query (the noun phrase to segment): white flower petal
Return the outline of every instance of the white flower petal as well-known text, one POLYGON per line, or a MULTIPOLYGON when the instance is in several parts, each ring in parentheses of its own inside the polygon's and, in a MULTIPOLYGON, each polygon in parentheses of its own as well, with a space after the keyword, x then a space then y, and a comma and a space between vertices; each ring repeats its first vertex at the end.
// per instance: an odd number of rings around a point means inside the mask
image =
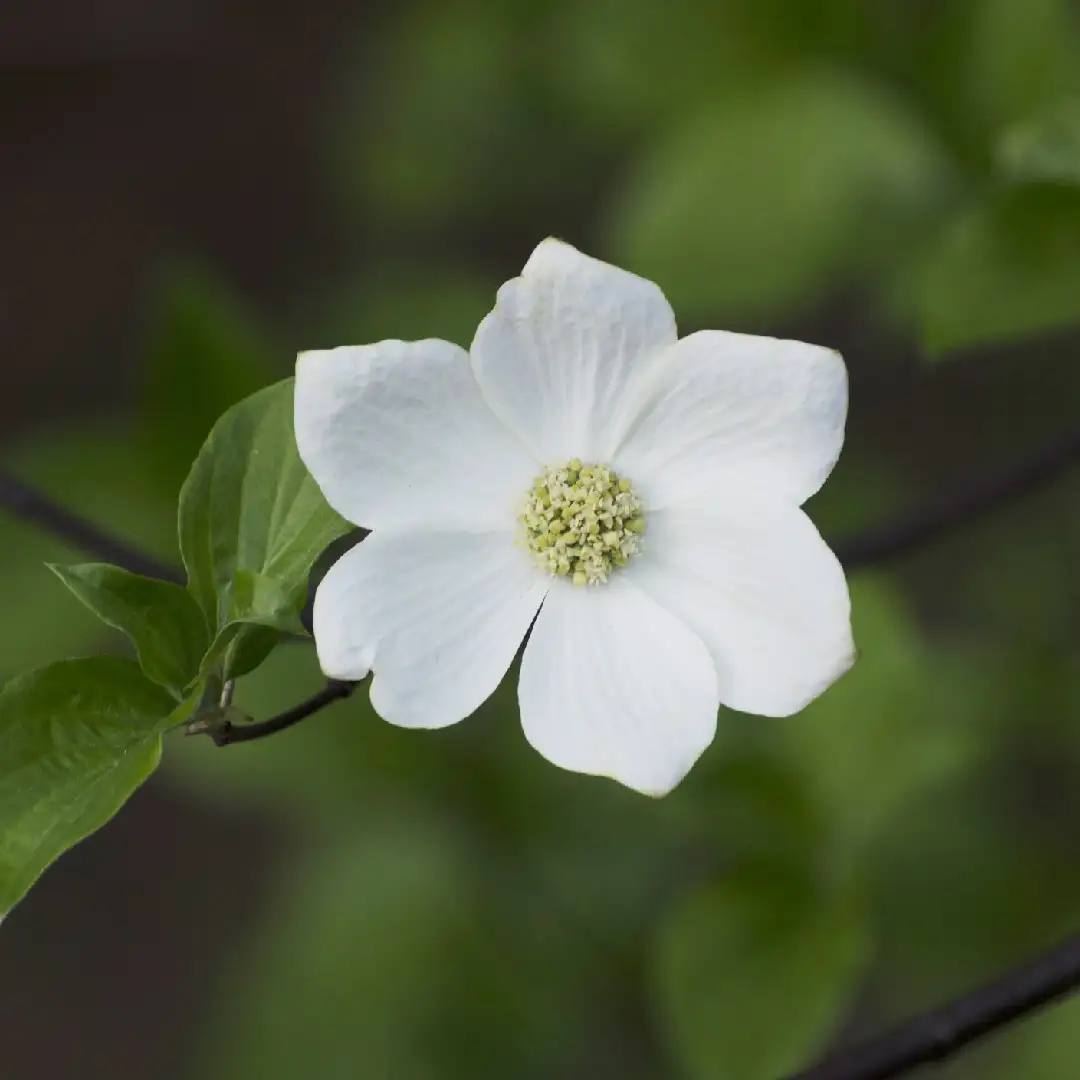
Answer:
POLYGON ((537 246, 521 275, 500 288, 495 308, 481 323, 472 346, 472 360, 477 379, 489 404, 546 465, 574 458, 608 463, 635 414, 636 382, 653 354, 676 341, 676 326, 670 306, 656 284, 594 259, 557 240, 548 239, 537 246))
POLYGON ((519 685, 520 714, 524 732, 532 746, 555 765, 578 772, 609 776, 631 788, 652 795, 664 795, 680 781, 714 737, 718 705, 716 673, 704 644, 682 623, 617 573, 606 585, 578 589, 561 580, 554 582, 535 624, 522 661, 519 685))
POLYGON ((318 588, 314 605, 314 632, 320 663, 327 676, 356 681, 375 671, 370 700, 376 711, 389 722, 408 727, 435 728, 450 725, 472 713, 493 693, 511 663, 548 588, 548 580, 506 533, 436 532, 399 534, 378 530, 341 558, 330 570, 318 588))
POLYGON ((721 702, 732 708, 761 715, 784 716, 799 711, 849 669, 855 657, 850 620, 850 601, 842 567, 804 512, 797 508, 756 503, 707 514, 682 508, 650 513, 644 550, 624 571, 632 581, 696 632, 710 651, 718 676, 721 702))
POLYGON ((842 446, 847 408, 847 373, 841 356, 832 350, 805 343, 706 330, 684 338, 654 363, 654 395, 614 460, 621 474, 629 476, 654 508, 744 493, 754 497, 762 493, 799 505, 817 491, 832 470, 842 446))
POLYGON ((451 526, 481 530, 510 528, 517 515, 517 505, 539 468, 520 442, 500 423, 482 398, 464 349, 435 339, 416 342, 384 341, 377 344, 301 354, 296 367, 295 429, 300 455, 331 505, 350 522, 370 528, 451 526))

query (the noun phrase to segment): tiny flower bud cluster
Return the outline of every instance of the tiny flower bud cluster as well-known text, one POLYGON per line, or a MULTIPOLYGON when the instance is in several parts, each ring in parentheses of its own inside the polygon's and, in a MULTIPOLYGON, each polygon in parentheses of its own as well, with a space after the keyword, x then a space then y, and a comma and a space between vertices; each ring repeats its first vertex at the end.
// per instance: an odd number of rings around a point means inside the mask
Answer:
POLYGON ((640 501, 629 482, 604 465, 587 465, 575 458, 563 466, 547 469, 534 482, 525 499, 520 516, 527 545, 547 572, 568 578, 577 586, 605 582, 614 569, 622 566, 639 551, 645 524, 640 501))

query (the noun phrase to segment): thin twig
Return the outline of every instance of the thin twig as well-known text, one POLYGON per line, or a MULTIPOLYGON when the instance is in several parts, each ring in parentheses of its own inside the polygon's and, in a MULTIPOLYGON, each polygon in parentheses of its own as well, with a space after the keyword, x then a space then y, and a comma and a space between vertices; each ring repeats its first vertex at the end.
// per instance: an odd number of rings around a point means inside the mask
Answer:
POLYGON ((0 505, 25 521, 53 534, 86 553, 140 575, 178 582, 182 580, 177 571, 144 554, 133 546, 102 530, 86 519, 69 511, 10 475, 0 473, 0 505))
MULTIPOLYGON (((911 1068, 946 1057, 980 1037, 1080 987, 1080 935, 1023 968, 943 1008, 918 1016, 892 1033, 837 1056, 790 1080, 887 1080, 911 1068)), ((1024 495, 1054 479, 1080 459, 1080 431, 1074 432, 1017 464, 977 481, 970 488, 833 545, 838 557, 848 570, 875 564, 906 553, 968 523, 997 506, 1024 495)), ((11 477, 0 474, 0 506, 94 555, 139 574, 178 581, 179 575, 11 477)), ((332 680, 312 698, 273 718, 249 724, 222 723, 201 728, 220 746, 263 738, 289 728, 352 693, 357 684, 332 680)))
POLYGON ((276 716, 261 722, 239 725, 226 721, 218 727, 209 726, 206 730, 217 746, 226 746, 234 743, 251 741, 275 734, 292 726, 317 713, 336 701, 350 697, 358 683, 330 680, 323 689, 305 701, 276 716))
MULTIPOLYGON (((1080 459, 1080 429, 1013 465, 975 481, 969 488, 938 499, 923 509, 901 514, 894 519, 831 544, 845 569, 854 570, 903 555, 973 521, 1003 503, 1019 498, 1053 480, 1080 459)), ((0 505, 19 517, 54 534, 86 552, 139 574, 176 581, 182 578, 176 570, 149 557, 10 476, 0 473, 0 505)))
POLYGON ((946 1059, 979 1038, 1072 992, 1080 985, 1080 935, 1076 935, 1024 966, 940 1008, 921 1014, 881 1037, 838 1054, 788 1080, 888 1080, 918 1066, 946 1059))
POLYGON ((846 570, 853 570, 894 558, 930 542, 953 529, 966 525, 998 506, 1030 493, 1055 479, 1080 459, 1080 430, 1076 430, 1020 461, 978 480, 965 490, 941 497, 922 510, 901 514, 894 519, 847 538, 841 538, 831 545, 846 570))

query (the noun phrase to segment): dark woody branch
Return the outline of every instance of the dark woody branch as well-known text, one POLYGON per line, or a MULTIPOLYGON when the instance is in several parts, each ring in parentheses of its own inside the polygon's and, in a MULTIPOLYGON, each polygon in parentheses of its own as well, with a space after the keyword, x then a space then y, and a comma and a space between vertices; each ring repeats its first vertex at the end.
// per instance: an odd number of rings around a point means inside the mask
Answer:
POLYGON ((178 571, 147 556, 131 545, 99 528, 87 519, 73 513, 24 483, 9 475, 0 472, 0 508, 5 509, 12 515, 49 533, 91 556, 140 575, 178 582, 183 580, 178 571))
MULTIPOLYGON (((1000 505, 1023 496, 1050 482, 1080 459, 1080 430, 1070 433, 1027 458, 975 481, 967 488, 930 504, 926 508, 900 515, 892 520, 832 544, 842 564, 849 571, 877 564, 905 554, 967 524, 1000 505)), ((140 574, 176 581, 182 580, 178 572, 159 563, 14 478, 0 473, 0 508, 59 537, 94 556, 140 574)), ((330 681, 324 690, 285 713, 261 723, 220 727, 213 734, 218 745, 252 740, 284 730, 348 694, 342 689, 352 684, 330 681)))
MULTIPOLYGON (((924 508, 899 514, 893 519, 833 542, 832 547, 846 570, 856 570, 902 556, 972 522, 1000 506, 1024 496, 1048 484, 1080 460, 1080 430, 1074 431, 1023 459, 974 481, 970 486, 937 499, 924 508)), ((163 565, 58 504, 15 478, 0 472, 0 508, 99 558, 139 574, 177 581, 181 574, 171 567, 163 565)))
POLYGON ((893 519, 845 538, 841 537, 831 546, 845 568, 850 571, 873 565, 904 555, 980 518, 988 512, 1033 492, 1057 478, 1080 460, 1080 430, 1076 430, 1022 459, 976 480, 966 488, 938 498, 924 508, 899 514, 893 519))
POLYGON ((218 747, 264 738, 287 729, 315 714, 335 702, 349 697, 357 687, 357 683, 329 679, 324 688, 305 701, 284 712, 266 720, 258 722, 239 724, 226 720, 219 725, 209 725, 204 730, 218 747))
POLYGON ((944 1006, 917 1016, 883 1036, 840 1053, 787 1080, 888 1080, 919 1066, 948 1058, 981 1037, 1074 991, 1080 984, 1080 938, 1079 934, 1022 967, 944 1006))
MULTIPOLYGON (((952 1003, 915 1018, 889 1034, 827 1060, 789 1080, 887 1080, 920 1065, 946 1058, 980 1037, 1080 987, 1080 935, 1007 976, 952 1003)), ((834 551, 848 571, 882 563, 923 546, 1005 504, 1022 497, 1051 482, 1080 460, 1080 430, 1070 433, 1027 458, 975 481, 967 488, 833 544, 834 551)), ((178 580, 180 576, 13 478, 0 474, 0 507, 96 557, 147 576, 178 580)), ((238 724, 227 721, 203 728, 219 746, 259 739, 287 729, 351 694, 356 684, 332 680, 313 697, 266 721, 238 724)))

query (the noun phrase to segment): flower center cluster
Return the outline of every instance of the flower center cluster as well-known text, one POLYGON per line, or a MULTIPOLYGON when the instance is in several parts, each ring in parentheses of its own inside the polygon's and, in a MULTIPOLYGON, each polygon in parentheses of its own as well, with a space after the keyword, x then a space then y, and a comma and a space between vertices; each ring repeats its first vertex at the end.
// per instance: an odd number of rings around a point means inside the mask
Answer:
POLYGON ((604 465, 588 465, 575 458, 563 466, 547 469, 535 480, 524 501, 520 516, 528 548, 549 573, 570 578, 576 586, 605 582, 611 573, 639 552, 645 524, 640 501, 629 482, 604 465))

